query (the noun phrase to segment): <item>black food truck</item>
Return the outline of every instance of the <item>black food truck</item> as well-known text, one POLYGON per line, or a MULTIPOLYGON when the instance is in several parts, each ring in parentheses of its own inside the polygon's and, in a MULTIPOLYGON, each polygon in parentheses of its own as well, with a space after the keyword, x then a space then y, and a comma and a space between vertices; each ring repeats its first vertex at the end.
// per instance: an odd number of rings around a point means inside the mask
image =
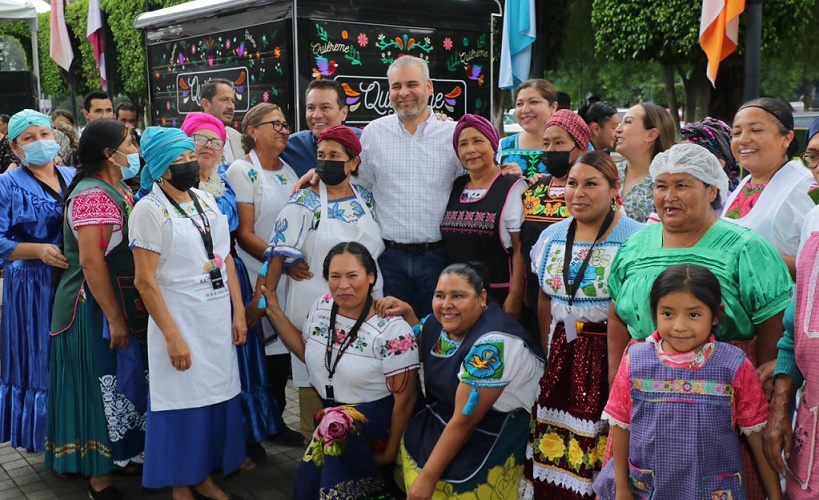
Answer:
POLYGON ((235 128, 239 128, 243 115, 257 103, 271 102, 281 106, 290 123, 297 123, 300 130, 306 127, 302 106, 304 90, 312 79, 333 79, 341 83, 345 90, 350 111, 346 124, 362 127, 374 119, 391 113, 386 69, 395 59, 406 54, 428 60, 434 91, 430 104, 434 109, 457 119, 465 113, 477 113, 489 118, 492 108, 493 68, 492 17, 500 15, 500 4, 495 0, 195 0, 181 5, 144 13, 137 17, 135 27, 145 31, 151 120, 152 125, 179 126, 188 112, 200 111, 200 87, 214 76, 234 81, 236 92, 235 128))

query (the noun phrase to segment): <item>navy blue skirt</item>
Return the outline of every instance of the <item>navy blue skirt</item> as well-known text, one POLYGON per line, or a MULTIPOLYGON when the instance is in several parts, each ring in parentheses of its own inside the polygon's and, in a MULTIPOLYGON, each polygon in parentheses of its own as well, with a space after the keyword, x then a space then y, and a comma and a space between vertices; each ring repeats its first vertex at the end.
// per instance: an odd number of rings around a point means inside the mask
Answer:
POLYGON ((212 473, 220 468, 225 476, 239 469, 246 457, 246 448, 242 424, 241 397, 237 396, 225 402, 197 408, 153 412, 148 408, 143 477, 143 486, 154 489, 175 486, 191 486, 202 482, 212 473))

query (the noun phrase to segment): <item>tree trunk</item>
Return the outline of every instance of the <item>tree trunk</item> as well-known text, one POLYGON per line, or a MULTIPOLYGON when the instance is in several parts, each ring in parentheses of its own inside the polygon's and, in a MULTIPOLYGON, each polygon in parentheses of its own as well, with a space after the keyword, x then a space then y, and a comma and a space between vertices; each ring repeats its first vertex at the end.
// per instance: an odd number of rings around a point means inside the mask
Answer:
POLYGON ((699 63, 695 65, 690 78, 692 83, 692 88, 695 98, 694 121, 699 121, 708 116, 711 93, 711 84, 706 75, 706 69, 707 67, 705 63, 699 63))
POLYGON ((803 84, 804 92, 803 96, 804 110, 807 111, 812 110, 816 95, 816 90, 817 80, 814 78, 806 76, 803 80, 803 84))
POLYGON ((682 81, 685 91, 686 97, 684 113, 684 120, 687 124, 696 120, 694 118, 695 114, 696 100, 692 80, 685 70, 682 66, 676 66, 676 70, 682 81))
POLYGON ((675 84, 675 74, 673 66, 669 64, 663 64, 662 67, 665 89, 668 97, 669 110, 674 120, 676 134, 679 135, 680 130, 679 115, 679 106, 676 93, 675 84))

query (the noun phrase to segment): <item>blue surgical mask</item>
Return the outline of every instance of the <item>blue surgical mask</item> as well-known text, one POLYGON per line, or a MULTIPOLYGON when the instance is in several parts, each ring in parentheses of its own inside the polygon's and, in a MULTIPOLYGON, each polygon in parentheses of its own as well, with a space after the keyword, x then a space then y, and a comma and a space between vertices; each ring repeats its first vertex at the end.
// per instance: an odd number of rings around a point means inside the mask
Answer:
POLYGON ((47 165, 54 159, 61 149, 60 145, 55 140, 49 139, 40 139, 40 140, 22 145, 21 147, 25 155, 23 159, 23 165, 47 165))
POLYGON ((140 160, 139 153, 133 153, 127 154, 117 151, 116 152, 126 157, 128 165, 127 167, 122 166, 115 162, 120 167, 122 172, 123 180, 128 180, 135 177, 139 173, 140 167, 140 160))

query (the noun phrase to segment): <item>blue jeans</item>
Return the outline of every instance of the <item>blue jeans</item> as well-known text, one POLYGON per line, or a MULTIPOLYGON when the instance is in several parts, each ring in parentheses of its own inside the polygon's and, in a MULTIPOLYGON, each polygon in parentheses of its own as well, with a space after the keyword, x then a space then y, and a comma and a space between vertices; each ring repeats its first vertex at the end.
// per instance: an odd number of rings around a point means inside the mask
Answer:
POLYGON ((432 311, 431 302, 440 273, 446 267, 446 248, 439 248, 425 253, 411 254, 403 250, 388 247, 381 255, 378 260, 384 283, 384 296, 390 295, 410 304, 418 317, 423 318, 432 311))

